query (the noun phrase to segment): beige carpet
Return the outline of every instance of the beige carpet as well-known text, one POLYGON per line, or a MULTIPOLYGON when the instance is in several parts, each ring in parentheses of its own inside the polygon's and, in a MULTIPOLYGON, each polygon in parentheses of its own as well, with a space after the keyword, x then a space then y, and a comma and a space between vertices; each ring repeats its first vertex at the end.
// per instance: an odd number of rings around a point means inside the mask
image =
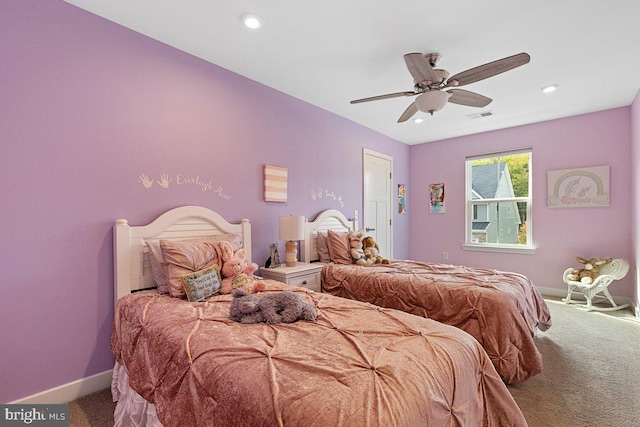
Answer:
MULTIPOLYGON (((537 334, 536 343, 543 356, 544 373, 509 388, 531 427, 615 427, 640 426, 640 326, 629 310, 610 313, 587 312, 575 306, 568 306, 555 300, 547 300, 552 314, 553 326, 547 332, 537 334)), ((70 403, 70 426, 112 427, 114 404, 108 389, 70 403)))
POLYGON ((538 333, 536 343, 543 356, 544 369, 543 373, 509 389, 526 417, 530 427, 563 427, 568 426, 619 427, 640 425, 640 325, 629 310, 605 313, 597 312, 587 312, 576 306, 570 306, 558 301, 547 300, 552 314, 553 327, 543 333, 538 333))
POLYGON ((106 389, 76 400, 69 403, 69 415, 71 427, 114 427, 113 414, 116 404, 112 402, 112 398, 110 389, 106 389))

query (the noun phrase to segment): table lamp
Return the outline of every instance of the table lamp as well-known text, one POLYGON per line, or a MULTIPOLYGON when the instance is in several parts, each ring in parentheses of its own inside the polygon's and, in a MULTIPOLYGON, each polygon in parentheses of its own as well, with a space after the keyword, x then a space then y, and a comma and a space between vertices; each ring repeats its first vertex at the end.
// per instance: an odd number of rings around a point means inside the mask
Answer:
POLYGON ((279 239, 287 241, 285 245, 285 263, 287 267, 293 267, 297 265, 297 252, 298 241, 305 238, 304 234, 305 216, 297 216, 291 215, 289 216, 283 216, 279 217, 279 239))

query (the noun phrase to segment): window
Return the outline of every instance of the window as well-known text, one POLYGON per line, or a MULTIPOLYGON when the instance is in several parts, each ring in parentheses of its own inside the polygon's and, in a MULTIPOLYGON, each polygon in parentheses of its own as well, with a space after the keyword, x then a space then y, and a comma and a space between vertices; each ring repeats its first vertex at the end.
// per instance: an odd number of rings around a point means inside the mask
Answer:
POLYGON ((519 150, 466 158, 466 236, 464 250, 485 250, 533 253, 531 217, 531 181, 531 149, 519 150))

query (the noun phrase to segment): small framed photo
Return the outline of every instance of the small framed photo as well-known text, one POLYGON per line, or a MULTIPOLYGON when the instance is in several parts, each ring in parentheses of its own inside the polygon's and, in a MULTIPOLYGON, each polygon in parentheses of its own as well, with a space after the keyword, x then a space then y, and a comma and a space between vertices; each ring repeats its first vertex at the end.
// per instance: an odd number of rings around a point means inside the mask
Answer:
POLYGON ((403 184, 398 184, 398 212, 401 214, 406 213, 406 186, 403 184))
POLYGON ((429 184, 430 200, 430 213, 445 213, 445 192, 444 183, 440 183, 436 184, 429 184))

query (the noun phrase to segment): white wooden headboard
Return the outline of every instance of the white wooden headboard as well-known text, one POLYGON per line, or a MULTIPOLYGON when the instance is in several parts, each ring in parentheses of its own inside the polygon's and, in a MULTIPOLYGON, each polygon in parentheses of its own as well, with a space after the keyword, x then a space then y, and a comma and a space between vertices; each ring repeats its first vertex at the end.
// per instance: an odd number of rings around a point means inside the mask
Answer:
MULTIPOLYGON (((304 258, 304 262, 310 262, 319 260, 319 256, 317 250, 316 238, 319 231, 326 231, 330 230, 338 232, 342 231, 357 230, 357 219, 351 220, 347 219, 343 213, 337 210, 331 209, 319 213, 313 221, 305 223, 304 258)), ((357 212, 355 216, 357 217, 357 212)))
POLYGON ((171 239, 175 240, 193 237, 233 233, 239 234, 248 259, 251 260, 251 226, 248 219, 243 219, 237 224, 230 223, 217 213, 207 208, 198 206, 184 206, 169 210, 161 215, 149 224, 142 226, 130 226, 125 218, 116 220, 113 230, 114 246, 114 286, 115 300, 135 290, 150 288, 155 286, 151 272, 145 240, 162 239, 171 239))

